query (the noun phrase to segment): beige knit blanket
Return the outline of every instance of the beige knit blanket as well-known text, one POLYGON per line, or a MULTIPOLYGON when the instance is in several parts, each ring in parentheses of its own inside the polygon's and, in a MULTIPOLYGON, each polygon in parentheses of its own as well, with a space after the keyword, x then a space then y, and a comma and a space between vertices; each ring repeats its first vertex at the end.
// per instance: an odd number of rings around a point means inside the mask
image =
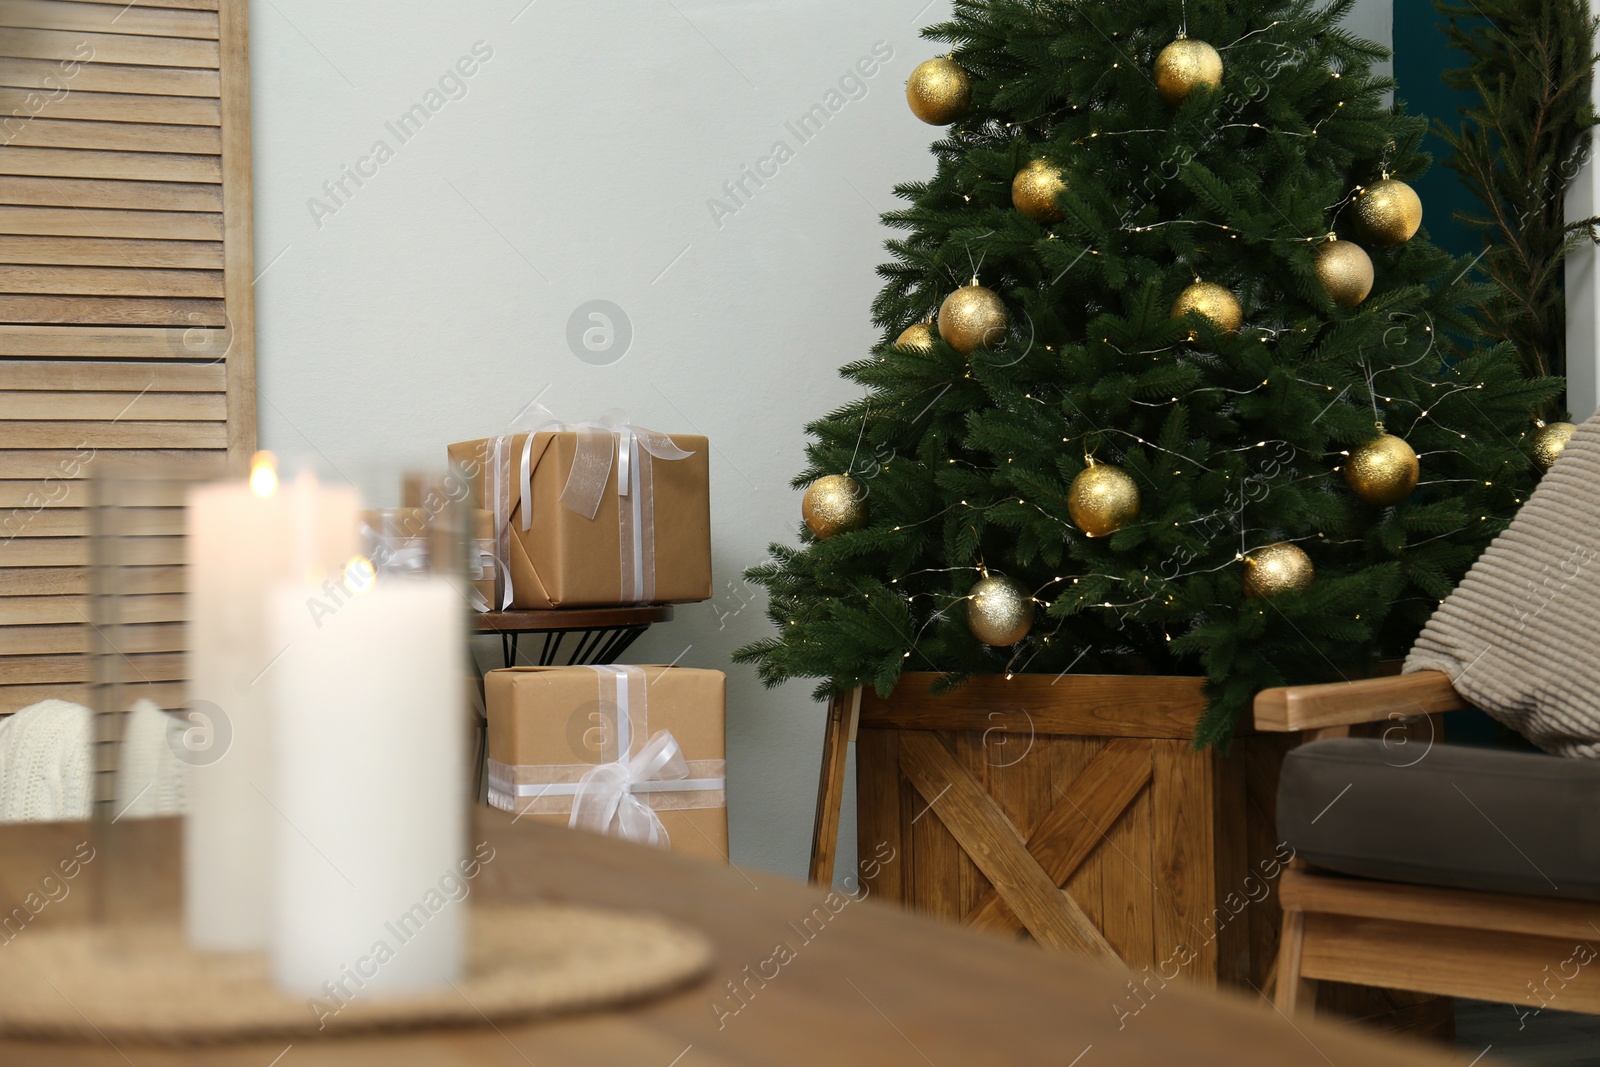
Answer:
POLYGON ((1440 670, 1447 674, 1462 697, 1549 752, 1567 756, 1600 758, 1600 414, 1581 424, 1561 455, 1504 532, 1498 536, 1428 622, 1406 660, 1404 671, 1440 670))

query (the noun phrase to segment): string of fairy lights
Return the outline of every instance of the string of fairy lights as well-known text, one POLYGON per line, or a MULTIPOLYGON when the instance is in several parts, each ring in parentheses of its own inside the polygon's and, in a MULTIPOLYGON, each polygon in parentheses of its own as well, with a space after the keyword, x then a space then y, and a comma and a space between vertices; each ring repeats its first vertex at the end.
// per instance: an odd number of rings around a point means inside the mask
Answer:
MULTIPOLYGON (((1242 566, 1244 597, 1258 601, 1310 588, 1316 576, 1310 555, 1292 539, 1249 547, 1247 486, 1267 481, 1257 471, 1228 492, 1227 505, 1171 526, 1237 530, 1239 549, 1192 567, 1198 548, 1167 575, 1059 574, 1032 591, 1006 575, 991 573, 985 562, 907 571, 887 583, 908 606, 926 597, 932 601, 903 656, 908 659, 930 627, 948 621, 953 610, 965 602, 968 627, 981 642, 1012 651, 1005 672, 1017 671, 1066 626, 1068 615, 1047 615, 1056 625, 1044 634, 1032 634, 1036 615, 1085 582, 1096 602, 1069 605, 1124 611, 1156 602, 1176 606, 1185 579, 1242 566), (909 591, 904 584, 923 577, 966 572, 979 576, 966 594, 909 591), (1138 585, 1116 600, 1101 592, 1121 584, 1138 585)), ((1419 374, 1435 344, 1433 321, 1391 315, 1404 340, 1384 347, 1406 352, 1418 324, 1426 335, 1422 353, 1405 363, 1377 368, 1361 358, 1375 436, 1328 461, 1306 456, 1288 440, 1268 439, 1218 452, 1288 451, 1270 475, 1276 485, 1311 484, 1340 476, 1350 494, 1376 508, 1390 508, 1408 499, 1419 484, 1440 485, 1475 479, 1421 479, 1421 459, 1452 451, 1438 449, 1418 455, 1404 437, 1387 431, 1384 424, 1414 406, 1405 434, 1414 436, 1424 419, 1465 441, 1468 436, 1440 422, 1436 411, 1457 396, 1470 396, 1484 386, 1419 374), (1446 391, 1424 399, 1423 390, 1446 391)), ((1393 249, 1408 242, 1421 226, 1422 202, 1410 185, 1390 176, 1391 140, 1378 163, 1378 180, 1357 184, 1324 211, 1329 220, 1312 236, 1262 235, 1206 219, 1169 219, 1125 224, 1117 229, 1136 236, 1175 226, 1207 227, 1253 243, 1310 244, 1314 274, 1333 304, 1353 310, 1367 300, 1377 281, 1373 260, 1361 245, 1337 234, 1346 210, 1354 214, 1354 229, 1379 248, 1393 249)), ((894 533, 945 520, 958 509, 979 512, 1012 505, 1030 507, 1070 537, 1107 538, 1140 519, 1140 484, 1128 471, 1095 456, 1108 437, 1128 438, 1128 446, 1171 457, 1174 478, 1189 469, 1235 481, 1232 473, 1118 427, 1096 427, 1060 441, 1083 448, 1084 464, 1065 491, 1067 517, 1011 492, 984 503, 963 499, 917 521, 891 527, 894 533)), ((1000 347, 1012 329, 1006 301, 979 281, 982 260, 971 265, 970 281, 951 290, 924 319, 905 328, 892 347, 908 353, 931 353, 940 342, 968 360, 1000 347)), ((1147 356, 1156 361, 1250 332, 1269 344, 1291 329, 1245 323, 1245 311, 1235 292, 1191 269, 1194 280, 1173 301, 1168 318, 1184 327, 1182 342, 1130 353, 1103 336, 1099 343, 1126 357, 1147 356)), ((1175 110, 1197 91, 1218 92, 1225 72, 1221 53, 1249 42, 1292 52, 1292 44, 1256 39, 1286 23, 1279 19, 1218 48, 1187 36, 1186 19, 1175 39, 1159 52, 1148 75, 1158 95, 1175 110)), ((867 490, 852 474, 872 409, 868 403, 847 473, 821 476, 809 485, 801 505, 806 527, 823 540, 860 530, 869 522, 867 490)), ((947 126, 966 116, 972 100, 972 79, 951 54, 927 60, 914 70, 907 84, 907 100, 915 116, 932 125, 947 126)), ((1046 228, 1063 220, 1059 199, 1068 187, 1065 169, 1041 156, 1022 164, 1012 180, 1013 209, 1046 228)), ((1242 397, 1271 387, 1271 377, 1245 388, 1203 384, 1161 400, 1129 398, 1131 404, 1152 408, 1181 404, 1207 393, 1242 397)), ((1540 424, 1534 443, 1536 461, 1546 470, 1573 429, 1568 423, 1540 424)), ((1344 103, 1305 130, 1274 129, 1253 121, 1226 122, 1215 129, 1248 129, 1274 136, 1314 138, 1344 103)), ((1094 130, 1076 144, 1103 137, 1168 135, 1169 127, 1143 127, 1116 131, 1094 130)), ((952 458, 947 463, 994 475, 1001 469, 952 458)), ((1335 385, 1295 375, 1296 382, 1336 393, 1335 385)), ((1329 403, 1359 402, 1346 384, 1329 403)), ((1301 541, 1351 545, 1316 532, 1301 541)), ((1048 406, 1052 400, 1027 394, 1025 401, 1048 406)), ((1101 253, 1085 246, 1077 258, 1101 253)))

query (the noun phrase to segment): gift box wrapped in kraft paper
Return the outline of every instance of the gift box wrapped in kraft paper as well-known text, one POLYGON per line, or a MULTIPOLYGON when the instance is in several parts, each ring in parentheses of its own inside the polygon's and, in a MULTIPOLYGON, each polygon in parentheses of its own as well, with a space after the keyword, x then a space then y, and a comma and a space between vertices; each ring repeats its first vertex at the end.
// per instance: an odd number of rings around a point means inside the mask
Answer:
MULTIPOLYGON (((438 514, 437 510, 421 506, 368 510, 360 513, 360 535, 363 549, 377 574, 424 572, 429 571, 429 552, 447 549, 430 544, 438 514)), ((485 509, 473 508, 467 513, 468 539, 463 556, 468 582, 466 596, 473 611, 490 611, 495 591, 495 539, 492 513, 485 509)))
POLYGON ((473 504, 493 512, 498 564, 495 610, 695 602, 711 597, 709 474, 706 437, 691 435, 668 435, 604 419, 594 423, 450 444, 449 460, 472 479, 473 504))
POLYGON ((488 800, 493 806, 537 820, 571 826, 726 863, 728 840, 724 760, 725 678, 721 672, 680 666, 519 667, 491 671, 485 680, 488 717, 488 800))

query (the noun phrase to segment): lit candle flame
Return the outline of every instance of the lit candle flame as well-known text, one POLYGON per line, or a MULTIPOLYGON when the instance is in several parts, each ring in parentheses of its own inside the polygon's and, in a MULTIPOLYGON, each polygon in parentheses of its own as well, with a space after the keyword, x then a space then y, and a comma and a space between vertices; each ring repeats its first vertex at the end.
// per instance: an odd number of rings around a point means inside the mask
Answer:
POLYGON ((367 556, 357 555, 348 562, 344 571, 346 587, 355 593, 363 593, 370 588, 376 576, 375 566, 367 556))
POLYGON ((264 499, 270 497, 276 492, 278 485, 275 456, 269 451, 257 451, 252 458, 249 483, 253 494, 264 499))

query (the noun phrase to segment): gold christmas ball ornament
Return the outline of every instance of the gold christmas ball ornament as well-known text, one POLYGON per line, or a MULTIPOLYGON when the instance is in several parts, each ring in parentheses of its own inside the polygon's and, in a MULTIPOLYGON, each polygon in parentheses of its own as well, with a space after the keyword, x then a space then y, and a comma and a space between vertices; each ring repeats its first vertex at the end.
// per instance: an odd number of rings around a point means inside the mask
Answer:
POLYGON ((1014 645, 1027 636, 1035 618, 1035 603, 1029 592, 1018 583, 1007 577, 990 575, 979 580, 968 593, 967 619, 970 630, 977 639, 990 646, 1003 647, 1014 645))
POLYGON ((1069 487, 1068 500, 1069 513, 1074 524, 1089 537, 1108 536, 1138 517, 1141 502, 1139 489, 1133 478, 1119 467, 1092 462, 1077 475, 1069 487))
POLYGON ((807 489, 802 500, 802 512, 805 525, 819 538, 825 540, 838 534, 857 530, 866 524, 868 515, 866 490, 859 482, 847 475, 829 475, 816 479, 807 489))
POLYGON ((1423 209, 1420 197, 1408 184, 1394 179, 1385 178, 1360 190, 1354 203, 1354 211, 1361 229, 1372 242, 1380 247, 1393 247, 1404 243, 1414 236, 1421 224, 1423 209))
MULTIPOLYGON (((1214 283, 1197 281, 1184 289, 1172 305, 1171 318, 1180 319, 1192 311, 1197 313, 1212 323, 1217 330, 1229 338, 1236 337, 1242 325, 1243 315, 1241 305, 1229 289, 1214 283)), ((1195 339, 1191 331, 1190 340, 1195 339)))
POLYGON ((1333 240, 1320 245, 1315 254, 1315 270, 1321 282, 1331 298, 1337 303, 1347 307, 1357 307, 1370 293, 1376 277, 1371 259, 1360 246, 1349 241, 1333 240))
POLYGON ((1549 471, 1560 456, 1576 429, 1573 424, 1566 422, 1554 422, 1540 426, 1532 440, 1534 460, 1542 471, 1549 471))
POLYGON ((1062 218, 1055 199, 1066 187, 1064 174, 1061 168, 1042 160, 1033 160, 1016 173, 1012 185, 1012 202, 1016 210, 1039 223, 1052 223, 1062 218))
POLYGON ((950 293, 942 303, 937 318, 938 332, 944 340, 965 356, 976 349, 995 346, 1004 339, 1008 326, 1008 314, 1000 297, 992 291, 974 283, 950 293))
POLYGON ((1168 45, 1160 52, 1155 62, 1153 74, 1158 92, 1169 105, 1178 107, 1195 89, 1203 87, 1214 91, 1220 84, 1223 76, 1223 62, 1217 50, 1205 42, 1180 37, 1168 45))
POLYGON ((899 335, 894 343, 895 347, 925 352, 931 350, 934 344, 934 334, 930 323, 922 322, 910 326, 899 335))
POLYGON ((967 73, 950 57, 936 57, 923 62, 914 69, 907 83, 906 90, 907 101, 912 111, 920 120, 933 125, 949 125, 965 115, 971 103, 971 84, 967 73))
POLYGON ((1419 479, 1420 467, 1416 453, 1402 438, 1389 434, 1384 434, 1352 450, 1344 466, 1344 480, 1355 496, 1368 503, 1380 506, 1393 506, 1405 500, 1415 488, 1419 479))
POLYGON ((1284 541, 1248 552, 1245 557, 1244 595, 1250 599, 1266 599, 1285 592, 1302 591, 1310 587, 1314 580, 1314 568, 1310 557, 1296 545, 1284 541))

